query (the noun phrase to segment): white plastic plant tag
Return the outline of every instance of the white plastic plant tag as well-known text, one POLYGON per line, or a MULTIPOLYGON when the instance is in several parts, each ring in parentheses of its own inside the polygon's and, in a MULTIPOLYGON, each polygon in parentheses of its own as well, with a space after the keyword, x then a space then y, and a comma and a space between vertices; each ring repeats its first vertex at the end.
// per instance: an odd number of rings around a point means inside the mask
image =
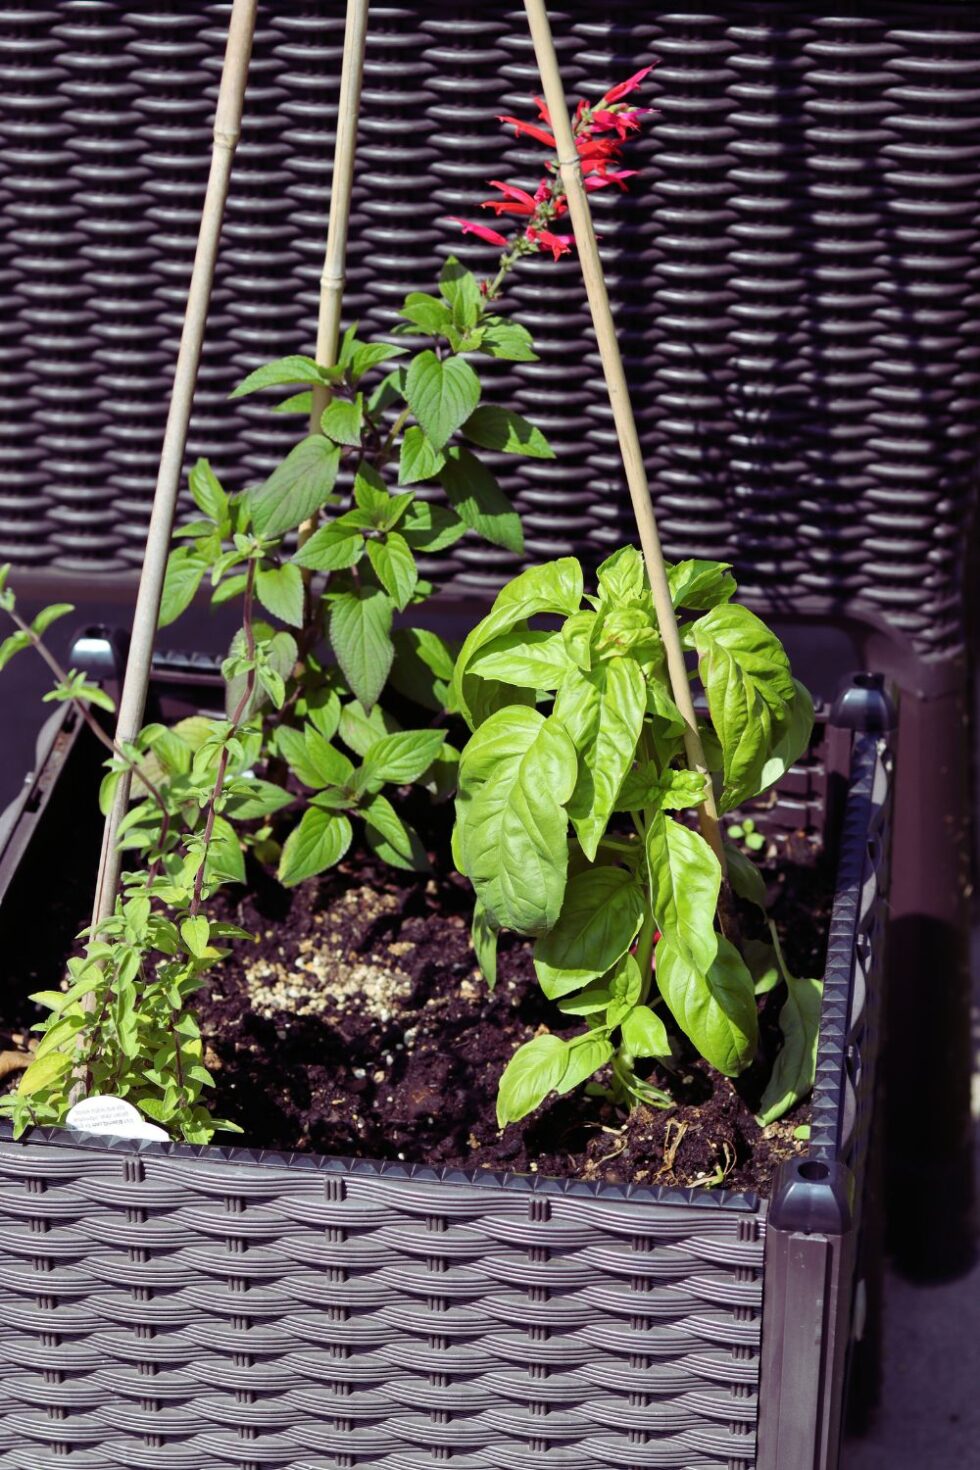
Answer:
POLYGON ((73 1106, 67 1115, 66 1124, 68 1128, 91 1133, 103 1133, 125 1138, 144 1138, 170 1142, 169 1134, 161 1127, 146 1120, 133 1105, 118 1096, 89 1096, 73 1106))

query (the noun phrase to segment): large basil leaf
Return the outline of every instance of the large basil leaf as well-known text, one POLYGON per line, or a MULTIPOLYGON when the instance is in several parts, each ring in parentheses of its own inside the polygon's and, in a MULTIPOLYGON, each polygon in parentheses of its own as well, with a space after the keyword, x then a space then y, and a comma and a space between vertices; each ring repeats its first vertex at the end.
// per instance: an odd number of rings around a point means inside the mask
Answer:
POLYGON ((799 681, 793 680, 797 696, 787 714, 776 728, 777 740, 770 756, 764 766, 761 779, 761 789, 765 790, 779 780, 807 748, 811 737, 813 724, 813 705, 809 692, 799 681))
POLYGON ((640 666, 631 658, 616 658, 587 673, 571 669, 556 698, 555 713, 567 729, 579 753, 579 773, 569 810, 579 841, 589 860, 593 862, 623 783, 631 769, 644 718, 646 703, 646 684, 640 666))
POLYGON ((589 1078, 612 1058, 614 1049, 607 1036, 600 1031, 588 1031, 567 1041, 567 1063, 561 1079, 556 1089, 559 1095, 564 1095, 589 1078))
POLYGON ((699 656, 700 677, 706 691, 712 722, 722 747, 724 784, 720 806, 725 812, 763 789, 765 767, 789 721, 798 696, 783 646, 761 620, 744 607, 726 603, 713 608, 690 627, 690 634, 699 656))
POLYGON ((477 651, 470 664, 471 671, 484 679, 496 679, 521 687, 545 691, 559 688, 569 670, 570 663, 561 633, 525 630, 501 635, 484 648, 477 651))
POLYGON ((796 978, 787 968, 775 927, 770 924, 776 960, 787 987, 787 998, 780 1009, 779 1023, 783 1038, 783 1045, 776 1058, 769 1082, 763 1094, 757 1120, 762 1127, 782 1116, 812 1089, 815 1076, 823 986, 821 980, 796 978))
POLYGON ((753 1061, 758 1041, 758 1020, 752 978, 737 951, 725 938, 719 936, 717 955, 706 973, 699 972, 682 949, 664 936, 656 947, 656 977, 659 989, 678 1024, 708 1062, 726 1076, 736 1076, 753 1061))
POLYGON ((658 810, 652 817, 647 826, 646 849, 652 907, 657 926, 698 971, 706 972, 717 954, 718 938, 713 927, 722 875, 719 862, 701 835, 658 810))
POLYGON ((531 935, 544 934, 557 922, 561 908, 567 873, 567 815, 564 808, 574 787, 578 766, 574 746, 560 723, 524 706, 510 706, 491 715, 471 739, 461 755, 457 807, 461 867, 469 877, 493 925, 531 935))
POLYGON ((490 612, 468 635, 457 658, 454 676, 454 697, 458 708, 472 728, 479 724, 475 707, 480 679, 470 672, 470 665, 477 652, 502 635, 510 633, 536 614, 552 613, 567 616, 579 609, 583 592, 582 570, 576 558, 565 558, 527 569, 504 587, 498 595, 490 612))
POLYGON ((548 999, 556 999, 579 989, 609 971, 629 949, 639 930, 644 910, 644 895, 634 875, 623 868, 601 867, 580 872, 569 880, 558 921, 535 945, 534 962, 539 981, 548 999))
POLYGON ((737 589, 735 580, 731 573, 730 564, 696 559, 689 559, 668 568, 668 583, 674 607, 695 610, 709 609, 718 604, 726 602, 732 597, 737 589))
POLYGON ((522 1045, 510 1060, 500 1080, 496 1107, 498 1127, 503 1128, 509 1123, 518 1121, 538 1107, 548 1094, 559 1086, 567 1067, 569 1055, 566 1043, 559 1037, 546 1033, 522 1045))

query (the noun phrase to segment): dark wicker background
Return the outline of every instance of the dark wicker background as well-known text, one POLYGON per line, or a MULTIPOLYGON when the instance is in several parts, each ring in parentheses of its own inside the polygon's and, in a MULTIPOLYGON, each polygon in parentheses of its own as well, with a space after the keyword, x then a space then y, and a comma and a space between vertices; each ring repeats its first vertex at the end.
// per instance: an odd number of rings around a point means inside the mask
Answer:
MULTIPOLYGON (((980 417, 980 21, 972 4, 869 4, 836 8, 831 18, 811 3, 731 3, 716 13, 578 0, 551 12, 570 94, 599 89, 658 56, 647 97, 660 109, 629 160, 643 171, 628 199, 594 199, 647 456, 669 552, 729 557, 755 592, 795 606, 814 596, 885 619, 924 656, 951 654, 962 645, 963 537, 976 484, 980 417)), ((228 4, 14 3, 0 2, 0 328, 3 334, 0 553, 27 569, 115 580, 138 567, 208 157, 210 126, 228 4)), ((474 215, 487 177, 533 178, 538 151, 506 137, 493 115, 527 108, 537 80, 522 12, 500 2, 372 6, 347 313, 384 332, 404 290, 425 288, 450 249, 486 268, 494 253, 461 239, 445 215, 474 215)), ((296 430, 258 404, 226 405, 229 387, 257 361, 310 346, 325 224, 343 11, 341 0, 261 5, 243 140, 238 157, 189 453, 207 453, 232 485, 267 468, 296 430)), ((589 334, 576 261, 533 263, 514 290, 514 308, 535 332, 543 360, 499 376, 501 393, 549 431, 559 458, 506 469, 524 516, 531 559, 575 550, 594 560, 631 533, 615 442, 589 334)), ((480 594, 513 568, 509 556, 474 543, 458 548, 448 566, 456 593, 480 594)))

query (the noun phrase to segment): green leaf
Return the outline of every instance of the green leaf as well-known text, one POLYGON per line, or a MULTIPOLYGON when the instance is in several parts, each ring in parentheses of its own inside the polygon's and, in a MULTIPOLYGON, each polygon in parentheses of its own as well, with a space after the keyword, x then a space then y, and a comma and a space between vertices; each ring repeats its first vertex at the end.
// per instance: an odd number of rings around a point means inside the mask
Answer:
MULTIPOLYGON (((283 630, 274 630, 270 625, 260 622, 255 624, 254 631, 257 642, 264 644, 265 664, 284 681, 291 676, 297 657, 297 643, 292 634, 283 630)), ((229 720, 236 710, 246 687, 246 675, 236 674, 226 682, 226 711, 229 720)), ((266 692, 257 684, 253 691, 252 696, 241 717, 243 721, 249 719, 268 702, 266 692)), ((245 653, 245 638, 243 629, 239 629, 233 637, 229 652, 229 658, 242 658, 245 653)))
POLYGON ((588 868, 569 879, 558 920, 550 930, 537 940, 534 952, 535 970, 545 995, 553 1000, 579 989, 606 973, 626 954, 638 933, 644 913, 644 895, 634 875, 622 867, 588 868))
POLYGON ((440 712, 451 708, 451 685, 454 662, 452 654, 444 640, 430 630, 418 628, 400 628, 393 633, 395 656, 390 677, 391 682, 398 691, 422 706, 440 712))
POLYGON ((646 842, 651 904, 658 929, 699 972, 706 973, 718 953, 718 937, 713 928, 721 881, 720 864, 701 835, 661 812, 656 812, 648 824, 646 842))
POLYGON ((643 1058, 670 1056, 670 1042, 663 1022, 659 1015, 646 1005, 638 1005, 622 1020, 622 1035, 624 1044, 633 1057, 643 1058))
POLYGON ((647 605, 650 596, 646 571, 641 553, 634 546, 626 546, 611 555, 598 567, 597 576, 600 603, 614 608, 636 603, 647 605))
POLYGON ((533 343, 531 335, 523 326, 498 318, 492 318, 484 323, 484 334, 480 347, 480 351, 492 357, 512 361, 538 361, 538 356, 533 350, 533 343))
POLYGON ((492 923, 528 934, 543 934, 556 923, 561 909, 567 870, 567 817, 564 808, 574 786, 577 764, 574 748, 562 726, 525 706, 511 706, 494 713, 471 738, 461 757, 457 806, 461 860, 492 923))
POLYGON ((304 585, 299 568, 290 562, 279 567, 262 569, 256 573, 255 588, 257 597, 268 612, 295 627, 302 627, 304 607, 304 585))
POLYGON ((519 1121, 537 1108, 549 1093, 560 1085, 568 1063, 568 1048, 558 1036, 544 1034, 521 1046, 510 1060, 500 1080, 496 1107, 498 1126, 503 1129, 509 1123, 519 1121))
POLYGON ((559 1095, 564 1095, 593 1075, 611 1059, 614 1049, 607 1036, 599 1032, 591 1031, 572 1038, 567 1044, 567 1063, 560 1082, 556 1089, 559 1095))
POLYGON ((195 957, 202 958, 207 950, 210 936, 210 925, 208 919, 202 915, 197 915, 183 920, 180 925, 180 934, 189 953, 195 957))
POLYGON ((54 1051, 37 1059, 24 1071, 17 1088, 17 1093, 21 1096, 32 1096, 50 1087, 60 1080, 72 1067, 72 1057, 64 1052, 54 1051))
POLYGON ((444 336, 453 321, 452 313, 446 304, 428 293, 414 292, 408 295, 398 314, 416 326, 426 335, 437 336, 444 336))
POLYGON ((578 610, 582 598, 583 582, 581 566, 575 558, 565 558, 528 569, 509 582, 498 595, 490 612, 468 635, 457 659, 454 677, 454 698, 461 712, 471 726, 475 723, 473 705, 480 681, 470 674, 470 665, 477 652, 498 637, 510 632, 527 619, 537 614, 552 613, 567 616, 578 610))
POLYGON ((639 999, 642 988, 642 980, 636 960, 630 952, 623 955, 614 968, 599 981, 588 986, 580 992, 559 999, 558 1007, 565 1014, 586 1016, 605 1011, 604 1025, 610 1029, 618 1025, 639 999))
POLYGON ((476 325, 482 313, 483 299, 477 279, 453 256, 447 259, 440 272, 439 281, 440 292, 451 306, 454 324, 461 328, 468 328, 476 325))
POLYGON ((430 553, 436 552, 454 544, 466 533, 467 526, 455 512, 417 499, 403 519, 401 530, 413 550, 430 553))
POLYGON ((313 790, 331 786, 343 787, 352 778, 354 767, 348 758, 334 747, 310 724, 301 732, 288 726, 282 726, 275 732, 275 749, 302 783, 313 790))
POLYGON ((497 980, 497 950, 498 934, 481 903, 476 901, 471 930, 471 941, 481 972, 491 992, 495 987, 497 980))
POLYGON ((215 819, 205 865, 206 878, 212 883, 244 883, 246 879, 244 860, 240 840, 228 821, 218 815, 215 819))
POLYGON ((363 420, 363 396, 359 392, 353 401, 335 397, 328 404, 321 416, 320 426, 324 434, 339 445, 356 447, 360 445, 363 420))
POLYGON ((42 636, 50 626, 63 617, 75 611, 74 605, 65 603, 57 603, 45 607, 35 616, 30 625, 32 631, 38 636, 42 636))
POLYGON ((752 977, 734 947, 724 937, 718 936, 718 954, 704 975, 691 964, 687 954, 664 936, 656 947, 656 978, 659 989, 678 1024, 708 1062, 726 1076, 738 1076, 754 1059, 758 1037, 758 1021, 752 977))
POLYGON ((490 543, 519 554, 524 550, 523 533, 519 516, 493 476, 470 451, 461 446, 453 446, 446 450, 446 462, 438 476, 448 498, 464 523, 490 543))
POLYGON ((404 353, 406 349, 394 344, 383 342, 375 343, 356 343, 346 364, 347 374, 351 382, 355 384, 372 369, 390 361, 404 353))
POLYGON ((160 628, 168 626, 178 619, 193 601, 205 573, 209 568, 209 561, 192 547, 180 546, 170 552, 167 563, 158 624, 160 628))
POLYGON ((284 886, 291 887, 332 867, 345 855, 352 838, 352 829, 348 818, 342 814, 328 812, 312 806, 305 811, 299 824, 288 836, 283 846, 278 873, 279 880, 284 886))
POLYGON ((292 798, 289 792, 276 784, 257 778, 250 778, 244 784, 248 790, 237 791, 229 797, 226 810, 235 821, 246 821, 268 816, 290 804, 292 798))
POLYGON ((385 781, 398 785, 408 784, 419 779, 428 769, 437 755, 445 739, 445 732, 440 730, 411 730, 387 734, 372 744, 365 756, 360 778, 362 786, 370 780, 385 781))
POLYGON ((339 720, 339 734, 344 743, 359 756, 363 758, 382 736, 391 733, 399 728, 398 723, 377 704, 369 711, 357 702, 350 702, 341 709, 339 720))
POLYGON ((541 431, 520 415, 509 410, 490 405, 482 405, 474 411, 462 426, 462 432, 469 440, 487 449, 539 459, 554 459, 554 453, 541 431))
POLYGON ((471 672, 485 679, 500 679, 517 686, 544 691, 558 689, 571 667, 560 632, 525 631, 503 634, 477 652, 470 663, 471 672))
POLYGON ((0 671, 4 668, 17 653, 31 647, 31 638, 26 631, 17 630, 0 642, 0 671))
POLYGON ((378 589, 362 587, 335 597, 330 604, 329 635, 330 643, 346 681, 359 701, 368 709, 375 704, 386 682, 394 654, 391 633, 393 606, 391 599, 378 589))
POLYGON ((689 632, 699 656, 699 673, 708 697, 710 716, 722 748, 724 783, 720 807, 725 812, 761 791, 764 769, 799 697, 783 647, 761 620, 743 606, 725 603, 715 607, 691 625, 689 632))
POLYGON ((689 559, 668 568, 668 582, 674 607, 695 610, 709 609, 730 599, 737 589, 735 580, 731 573, 730 564, 696 559, 689 559))
POLYGON ((319 527, 296 553, 293 560, 297 566, 323 572, 345 569, 356 564, 364 552, 365 544, 363 529, 342 517, 319 527))
POLYGON ((273 407, 273 411, 277 413, 302 413, 308 417, 312 413, 313 401, 312 391, 307 390, 292 395, 273 407))
POLYGON ((731 844, 726 843, 725 848, 729 881, 736 894, 765 912, 766 906, 766 887, 764 878, 756 864, 731 844))
POLYGON ((638 664, 628 657, 606 662, 588 674, 577 669, 569 674, 556 699, 555 715, 563 722, 579 753, 579 768, 575 790, 568 811, 584 853, 593 862, 610 817, 615 808, 623 782, 629 774, 644 721, 647 694, 644 676, 638 664))
POLYGON ((411 600, 418 582, 418 571, 413 554, 404 538, 397 532, 387 532, 384 541, 370 540, 367 544, 368 557, 379 581, 398 609, 403 610, 411 600))
POLYGON ((189 474, 189 486, 194 503, 208 519, 220 527, 227 521, 229 513, 229 499, 213 471, 207 459, 199 458, 189 474))
POLYGON ((323 435, 315 434, 307 437, 294 447, 263 485, 248 492, 247 499, 255 531, 262 537, 273 538, 297 527, 330 501, 340 462, 340 449, 323 435))
POLYGON ((401 446, 398 469, 398 485, 409 485, 434 477, 445 463, 443 453, 434 449, 421 428, 416 425, 407 427, 401 446))
POLYGON ((379 792, 365 802, 361 809, 365 822, 365 837, 372 850, 387 863, 400 869, 417 872, 429 872, 430 864, 425 849, 415 829, 398 815, 391 803, 379 792))
POLYGON ((743 956, 753 978, 755 996, 767 994, 777 986, 782 979, 774 947, 765 941, 750 939, 742 942, 743 956))
POLYGON ((228 397, 234 399, 269 386, 298 383, 323 384, 325 378, 314 360, 306 356, 295 355, 285 357, 264 365, 249 374, 245 379, 228 397))
POLYGON ((473 369, 461 358, 455 357, 442 361, 430 349, 413 358, 408 368, 405 386, 406 398, 414 416, 435 450, 441 450, 453 434, 476 408, 480 395, 480 383, 473 369))
POLYGON ((775 726, 776 742, 763 768, 761 780, 761 789, 765 790, 780 780, 806 750, 810 742, 813 726, 813 705, 809 692, 800 682, 793 679, 796 696, 788 711, 775 726))
POLYGON ((789 994, 780 1011, 779 1023, 783 1036, 783 1045, 776 1058, 769 1081, 761 1099, 756 1121, 763 1127, 781 1117, 812 1090, 815 1076, 822 997, 822 982, 816 979, 800 979, 784 973, 789 994))

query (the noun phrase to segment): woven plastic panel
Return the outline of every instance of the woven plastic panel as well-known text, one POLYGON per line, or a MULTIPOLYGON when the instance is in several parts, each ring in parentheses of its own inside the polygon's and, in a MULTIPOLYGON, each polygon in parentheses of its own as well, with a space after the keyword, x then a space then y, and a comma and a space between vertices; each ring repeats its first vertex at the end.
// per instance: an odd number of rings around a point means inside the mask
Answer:
MULTIPOLYGON (((630 160, 644 171, 629 199, 593 198, 648 461, 669 552, 730 558, 751 591, 796 607, 811 597, 881 616, 922 655, 951 654, 962 644, 962 546, 976 482, 980 420, 980 25, 970 4, 870 3, 831 11, 809 2, 731 3, 718 12, 573 0, 552 13, 569 91, 600 87, 658 56, 650 91, 660 110, 630 160)), ((0 464, 0 553, 25 567, 113 577, 138 566, 208 157, 209 127, 228 5, 74 0, 28 6, 0 0, 0 156, 3 448, 0 464)), ((425 5, 373 5, 350 260, 349 315, 383 332, 402 293, 430 284, 439 258, 454 248, 482 267, 493 254, 462 240, 444 216, 474 213, 489 176, 532 181, 536 154, 497 131, 493 115, 523 107, 538 85, 522 12, 496 0, 435 0, 425 5)), ((310 345, 324 235, 343 10, 340 0, 261 6, 244 135, 236 167, 190 452, 208 454, 233 486, 267 470, 294 431, 258 404, 227 405, 229 387, 257 361, 310 345)), ((627 502, 575 261, 532 264, 514 291, 515 306, 537 335, 543 361, 496 375, 509 400, 547 428, 559 457, 519 471, 530 558, 575 551, 594 561, 631 533, 627 502)), ((515 568, 506 554, 469 544, 440 566, 458 594, 480 595, 515 568)), ((513 462, 501 467, 509 490, 519 485, 513 462)))
POLYGON ((762 1251, 760 1216, 705 1196, 699 1205, 590 1197, 591 1193, 440 1181, 433 1173, 338 1166, 325 1173, 308 1158, 261 1167, 208 1154, 32 1144, 0 1146, 0 1465, 45 1470, 66 1454, 79 1470, 287 1467, 291 1470, 419 1470, 446 1459, 461 1470, 540 1470, 540 1466, 748 1470, 754 1457, 762 1251))

